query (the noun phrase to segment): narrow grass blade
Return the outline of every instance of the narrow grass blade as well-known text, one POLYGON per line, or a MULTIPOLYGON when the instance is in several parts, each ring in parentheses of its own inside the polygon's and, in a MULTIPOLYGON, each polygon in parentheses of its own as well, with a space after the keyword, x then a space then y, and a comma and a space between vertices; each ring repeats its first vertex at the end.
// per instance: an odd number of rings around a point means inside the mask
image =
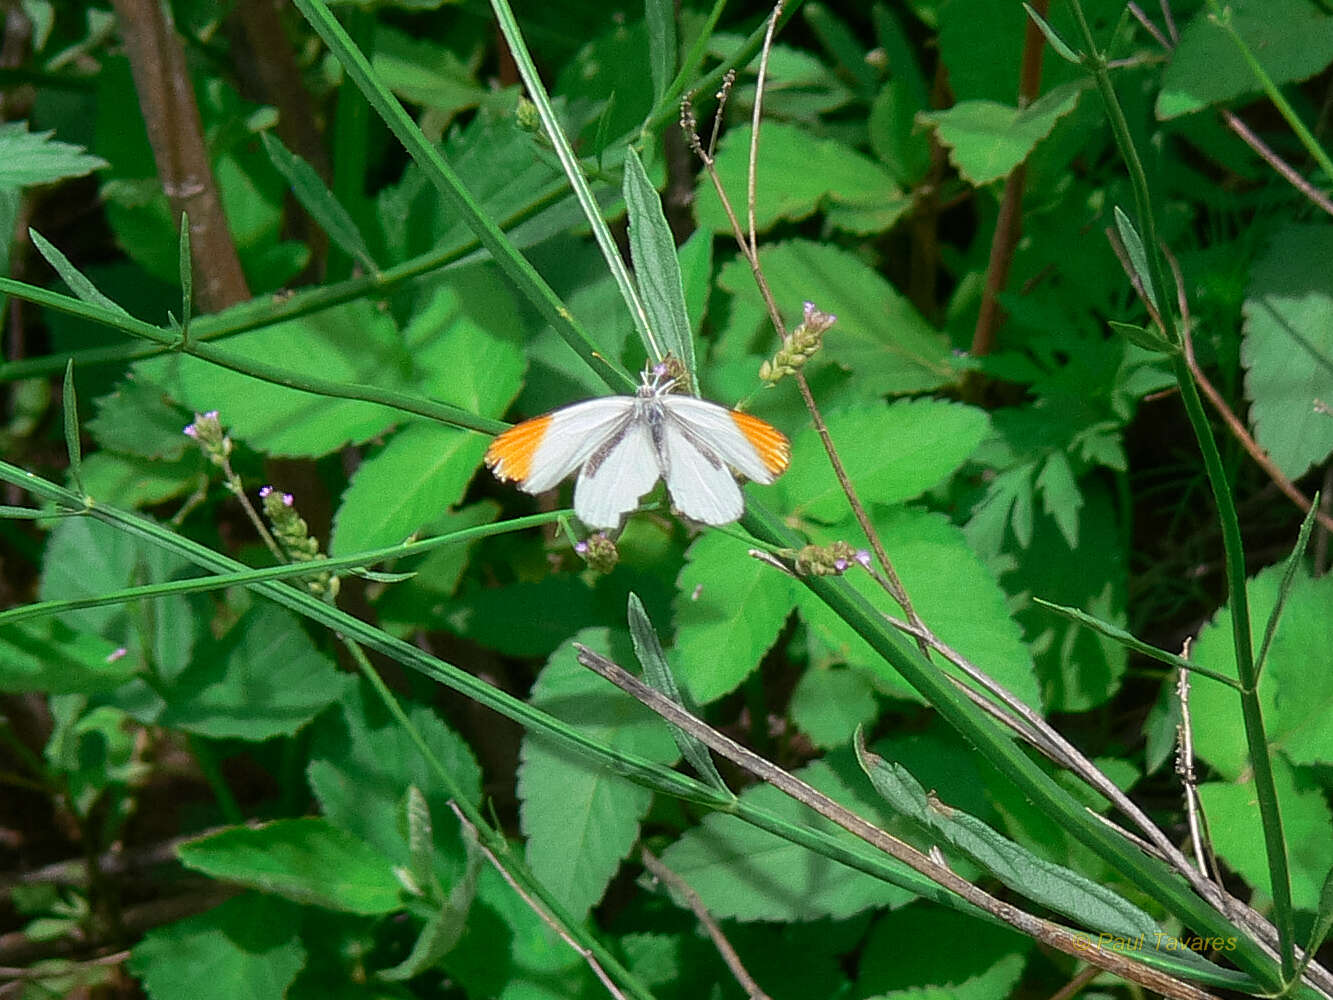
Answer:
POLYGON ((67 449, 71 479, 80 494, 85 493, 81 478, 81 446, 79 430, 76 393, 73 375, 73 359, 66 366, 63 389, 63 411, 64 433, 67 449))
POLYGON ((1039 605, 1086 626, 1134 651, 1150 657, 1173 667, 1213 679, 1233 688, 1238 688, 1238 682, 1234 679, 1196 665, 1183 657, 1160 649, 1139 639, 1128 632, 1078 609, 1059 605, 1034 597, 1034 602, 1039 605))
POLYGON ((33 244, 76 296, 84 301, 127 316, 128 312, 104 294, 66 258, 64 254, 36 231, 30 228, 28 232, 33 244))
POLYGON ((1307 546, 1321 499, 1320 494, 1316 493, 1298 534, 1298 540, 1287 560, 1276 600, 1267 622, 1256 661, 1255 670, 1256 684, 1261 677, 1266 662, 1266 658, 1280 618, 1294 581, 1295 575, 1307 546))
POLYGON ((341 250, 361 264, 369 273, 378 274, 379 270, 358 227, 346 209, 335 197, 316 171, 302 157, 293 153, 271 132, 266 131, 260 134, 265 151, 276 169, 287 179, 296 198, 341 250))
MULTIPOLYGON (((688 709, 665 656, 656 632, 639 598, 631 591, 628 601, 628 624, 636 655, 642 665, 647 683, 671 700, 688 709)), ((719 791, 730 792, 714 764, 708 749, 699 739, 672 724, 671 732, 681 752, 700 776, 719 791)))

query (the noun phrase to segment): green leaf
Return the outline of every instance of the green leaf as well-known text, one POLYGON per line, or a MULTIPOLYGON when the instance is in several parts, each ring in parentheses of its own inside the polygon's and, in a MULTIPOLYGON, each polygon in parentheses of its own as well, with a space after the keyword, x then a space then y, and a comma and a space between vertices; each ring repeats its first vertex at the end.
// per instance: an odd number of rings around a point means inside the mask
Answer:
POLYGON ((1243 309, 1245 320, 1241 357, 1248 372, 1244 383, 1256 440, 1285 475, 1294 480, 1333 453, 1333 417, 1315 410, 1316 399, 1333 406, 1333 276, 1326 264, 1333 256, 1333 233, 1326 225, 1290 225, 1280 228, 1253 264, 1243 309))
MULTIPOLYGON (((179 557, 90 518, 69 518, 58 523, 51 533, 43 561, 38 594, 41 600, 75 599, 95 596, 135 584, 164 582, 184 570, 187 564, 179 557)), ((126 649, 126 659, 137 666, 151 662, 161 678, 172 678, 190 662, 195 633, 194 613, 187 598, 178 596, 127 605, 86 608, 63 613, 60 620, 71 629, 93 633, 126 649)))
POLYGON ((1043 510, 1054 519, 1071 550, 1079 547, 1079 514, 1084 502, 1067 455, 1063 450, 1054 450, 1048 454, 1036 479, 1036 485, 1042 496, 1043 510))
POLYGON ((1141 238, 1130 219, 1119 207, 1115 205, 1114 214, 1116 228, 1128 256, 1132 268, 1144 293, 1154 308, 1158 308, 1156 293, 1148 264, 1147 254, 1141 238))
POLYGON ((318 652, 294 615, 270 603, 260 603, 239 620, 221 642, 210 646, 169 686, 162 689, 167 705, 158 722, 204 736, 260 741, 295 733, 340 696, 351 682, 330 659, 318 652))
MULTIPOLYGON (((676 682, 655 629, 641 601, 635 593, 631 592, 628 601, 628 624, 635 655, 642 667, 644 679, 656 690, 693 713, 693 707, 687 704, 676 682)), ((699 776, 719 790, 728 791, 727 785, 718 772, 707 747, 701 740, 677 726, 669 724, 672 736, 681 752, 699 776)))
MULTIPOLYGON (((465 928, 476 894, 478 878, 484 861, 483 853, 478 845, 476 833, 471 827, 463 827, 463 835, 466 858, 464 873, 451 889, 447 899, 441 901, 438 909, 428 920, 415 941, 411 952, 399 965, 378 973, 379 978, 391 982, 409 980, 433 967, 456 946, 465 928)), ((416 876, 434 878, 433 865, 434 850, 429 823, 429 811, 419 791, 413 788, 408 791, 412 810, 410 816, 424 816, 421 847, 421 863, 429 866, 423 871, 413 863, 416 876)), ((413 854, 417 854, 417 837, 412 836, 413 854)))
MULTIPOLYGON (((940 639, 1034 708, 1041 704, 1030 653, 1009 610, 1007 597, 985 565, 966 544, 962 532, 941 515, 902 508, 878 509, 871 516, 892 562, 918 614, 940 639)), ((803 587, 795 598, 802 617, 833 658, 868 671, 882 690, 897 697, 919 700, 920 696, 894 673, 868 644, 803 587)), ((845 579, 884 612, 902 618, 902 611, 866 573, 852 572, 845 579)), ((830 532, 814 532, 811 540, 821 544, 834 539, 830 532)))
POLYGON ((198 451, 189 452, 174 462, 156 458, 123 455, 104 450, 92 453, 84 460, 82 476, 87 494, 102 503, 128 509, 146 507, 179 497, 197 489, 205 467, 205 461, 198 451))
POLYGON ((906 186, 914 185, 922 179, 930 166, 930 143, 925 130, 917 128, 916 115, 926 107, 916 102, 916 96, 909 82, 895 74, 884 86, 871 104, 867 122, 870 146, 897 183, 906 186))
POLYGON ((183 337, 187 337, 193 311, 193 267, 188 214, 182 211, 180 223, 178 249, 182 315, 181 324, 183 337))
POLYGON ((860 97, 867 98, 874 93, 878 82, 876 69, 867 58, 866 46, 864 40, 856 36, 845 22, 832 13, 824 4, 811 2, 803 4, 802 13, 823 48, 832 58, 836 71, 845 78, 853 81, 860 97))
POLYGON ((1072 64, 1079 66, 1082 62, 1082 57, 1069 46, 1046 20, 1029 3, 1024 3, 1023 7, 1056 53, 1063 59, 1072 64))
POLYGON ((72 630, 52 618, 0 627, 0 691, 17 693, 26 692, 45 692, 51 694, 82 693, 89 694, 114 689, 132 677, 139 668, 138 660, 118 653, 117 644, 90 632, 72 630))
MULTIPOLYGON (((864 379, 864 394, 878 396, 926 391, 956 381, 959 371, 945 336, 930 326, 905 297, 860 258, 831 244, 793 241, 760 248, 761 264, 771 287, 779 291, 778 305, 788 317, 800 317, 804 300, 814 301, 821 310, 837 315, 837 323, 825 336, 823 350, 806 369, 812 379, 824 365, 833 364, 853 371, 853 380, 864 379)), ((760 306, 749 265, 737 258, 722 267, 718 280, 720 286, 733 294, 738 302, 760 306)), ((754 338, 755 329, 733 327, 724 331, 723 337, 749 343, 754 338)), ((753 314, 762 323, 767 339, 763 343, 773 343, 765 312, 758 308, 753 314)))
POLYGON ((682 361, 693 381, 696 369, 692 333, 687 311, 681 272, 673 237, 662 210, 660 199, 634 150, 628 147, 625 154, 623 188, 629 223, 628 237, 635 273, 651 329, 657 336, 662 349, 682 361))
POLYGON ((191 420, 188 411, 173 405, 168 395, 158 386, 131 375, 118 383, 112 392, 94 400, 95 416, 86 422, 87 429, 101 446, 126 454, 155 459, 178 460, 193 444, 182 430, 191 420))
MULTIPOLYGON (((1261 88, 1236 45, 1224 29, 1217 24, 1210 5, 1199 8, 1184 29, 1164 75, 1156 106, 1157 118, 1165 120, 1258 92, 1261 88)), ((1297 0, 1229 0, 1232 24, 1274 83, 1278 86, 1306 79, 1324 69, 1333 59, 1333 17, 1317 5, 1297 0)))
POLYGON ((859 735, 855 746, 859 762, 876 789, 897 812, 908 817, 976 862, 1014 891, 1032 901, 1066 916, 1090 930, 1134 938, 1153 936, 1158 928, 1152 918, 1138 907, 1066 867, 1044 860, 965 812, 935 801, 905 768, 868 751, 859 735))
MULTIPOLYGON (((1325 765, 1333 763, 1333 732, 1325 722, 1333 708, 1333 674, 1313 666, 1325 662, 1327 649, 1333 648, 1333 577, 1311 578, 1303 567, 1294 578, 1280 622, 1274 636, 1258 692, 1266 723, 1271 750, 1298 765, 1325 765)), ((1205 679, 1195 683, 1190 691, 1196 755, 1233 781, 1248 770, 1249 753, 1239 721, 1239 705, 1234 690, 1205 679)), ((1236 675, 1229 608, 1224 607, 1201 632, 1191 650, 1191 658, 1197 663, 1233 679, 1236 675)), ((1274 564, 1247 581, 1252 623, 1269 618, 1282 585, 1283 567, 1274 564)))
MULTIPOLYGON (((820 138, 796 126, 773 120, 765 122, 760 137, 756 185, 756 228, 762 232, 781 220, 800 221, 819 210, 835 207, 861 209, 891 207, 893 217, 881 220, 881 228, 887 228, 912 205, 888 173, 874 161, 836 140, 820 138)), ((743 227, 746 219, 745 202, 751 129, 746 126, 727 131, 719 146, 716 164, 720 180, 743 227)), ((712 184, 700 184, 696 212, 700 228, 730 235, 732 231, 712 184)))
MULTIPOLYGON (((1315 778, 1290 765, 1278 754, 1273 758, 1275 786, 1282 809, 1283 832, 1288 846, 1293 906, 1301 910, 1316 911, 1324 881, 1333 863, 1333 814, 1315 778)), ((1232 783, 1208 782, 1199 785, 1201 803, 1209 821, 1209 830, 1216 853, 1253 888, 1271 897, 1271 883, 1259 814, 1254 805, 1255 790, 1249 777, 1232 783)))
POLYGON ((307 776, 326 819, 376 848, 394 867, 412 866, 411 847, 398 819, 400 805, 409 788, 419 788, 424 796, 436 831, 434 841, 436 873, 443 885, 455 884, 466 870, 466 850, 448 802, 456 797, 478 805, 481 795, 481 773, 469 747, 430 707, 403 702, 408 719, 451 779, 446 782, 429 766, 409 732, 399 725, 364 681, 348 686, 338 709, 321 716, 311 728, 311 748, 307 776))
MULTIPOLYGON (((920 399, 887 404, 875 403, 825 413, 825 420, 840 457, 862 501, 889 505, 908 500, 943 482, 958 469, 988 434, 990 425, 984 410, 940 400, 920 399)), ((790 471, 778 482, 783 508, 790 514, 830 523, 844 521, 852 515, 848 503, 832 471, 822 442, 813 428, 806 428, 794 436, 790 471)))
POLYGON ((402 908, 401 891, 390 863, 369 844, 319 818, 280 820, 255 828, 236 827, 182 844, 177 851, 182 864, 215 878, 283 897, 298 903, 364 915, 388 914, 402 908))
POLYGON ((374 31, 371 61, 373 72, 386 87, 405 100, 439 112, 452 114, 483 103, 491 96, 490 91, 479 83, 472 69, 449 48, 429 39, 413 37, 406 32, 378 23, 374 31))
POLYGON ((80 299, 91 304, 101 306, 115 313, 126 316, 130 315, 123 308, 97 289, 95 285, 74 266, 60 250, 46 240, 41 234, 30 228, 28 234, 34 245, 75 295, 80 299))
POLYGON ((917 902, 880 916, 864 942, 857 987, 869 995, 897 1000, 988 1000, 1012 996, 1033 943, 1010 929, 927 903, 917 902))
MULTIPOLYGON (((652 801, 652 792, 543 739, 539 732, 526 733, 521 746, 518 789, 522 827, 527 839, 527 861, 537 878, 578 918, 587 912, 600 898, 639 835, 639 825, 652 801)), ((578 727, 579 731, 612 747, 670 765, 680 757, 667 727, 656 715, 578 664, 572 644, 566 644, 549 660, 533 688, 530 701, 578 727)), ((574 640, 623 664, 631 661, 633 652, 625 634, 596 629, 580 632, 574 640)))
MULTIPOLYGON (((195 358, 173 355, 136 363, 137 377, 161 385, 176 401, 197 412, 217 411, 232 437, 272 456, 321 457, 352 441, 358 443, 384 431, 400 418, 393 410, 361 400, 329 398, 261 381, 195 358)), ((226 349, 240 359, 254 359, 287 368, 294 373, 395 388, 405 388, 403 374, 409 363, 392 320, 365 298, 227 339, 226 349)))
POLYGON ((265 1000, 281 999, 306 962, 306 951, 299 938, 299 913, 288 903, 260 895, 244 894, 202 913, 149 931, 135 947, 128 962, 129 970, 143 981, 147 994, 155 1000, 230 1000, 241 996, 265 1000))
POLYGON ((1075 109, 1081 93, 1090 85, 1085 79, 1063 84, 1053 89, 1025 108, 1021 109, 987 100, 961 101, 945 111, 919 113, 918 120, 936 126, 940 141, 949 149, 949 158, 967 181, 976 186, 983 186, 1005 177, 1027 158, 1038 143, 1049 135, 1057 122, 1075 109))
POLYGON ((569 637, 568 622, 605 619, 598 593, 581 577, 552 574, 535 581, 524 581, 500 587, 476 587, 463 589, 455 600, 440 608, 432 619, 460 635, 473 639, 504 655, 524 657, 547 657, 569 637))
POLYGON ((794 604, 788 578, 747 554, 747 546, 720 532, 703 534, 690 546, 673 605, 676 634, 674 652, 678 677, 693 699, 704 705, 730 692, 757 668, 762 657, 774 643, 794 604))
POLYGON ((51 140, 52 131, 29 133, 27 121, 0 123, 0 190, 12 190, 82 176, 108 166, 105 160, 85 153, 83 147, 51 140))
POLYGON ((264 149, 274 166, 286 179, 299 202, 341 250, 361 264, 369 273, 376 274, 379 270, 354 220, 325 184, 313 167, 302 158, 292 152, 269 130, 260 134, 264 149))
POLYGON ((382 547, 403 541, 423 526, 460 501, 488 446, 487 439, 473 432, 420 421, 394 435, 386 446, 364 461, 355 472, 337 511, 330 553, 336 556, 382 547))
MULTIPOLYGON (((742 920, 808 921, 823 917, 846 918, 868 908, 900 905, 910 897, 906 891, 812 853, 803 847, 727 815, 711 813, 663 853, 662 861, 695 889, 714 918, 742 920)), ((842 804, 875 821, 886 816, 882 806, 858 792, 866 786, 849 754, 837 754, 795 772, 797 776, 842 804)), ((769 785, 755 785, 741 793, 741 799, 793 822, 821 829, 850 844, 862 843, 769 785)))
POLYGON ((1108 320, 1108 325, 1116 332, 1126 337, 1132 343, 1144 349, 1158 353, 1174 353, 1174 348, 1155 326, 1146 326, 1112 320, 1108 320))
POLYGON ((649 63, 653 87, 653 100, 660 100, 676 73, 677 59, 677 39, 675 5, 671 0, 645 0, 645 20, 647 28, 649 48, 649 63))
POLYGON ((74 380, 74 361, 71 357, 67 363, 64 377, 62 399, 64 434, 69 465, 70 478, 77 492, 84 493, 81 475, 82 455, 76 391, 74 380))
POLYGON ((862 672, 848 669, 826 668, 810 665, 804 672, 791 696, 790 711, 792 720, 810 739, 814 746, 823 749, 846 745, 858 726, 870 723, 878 714, 878 705, 871 683, 862 672))

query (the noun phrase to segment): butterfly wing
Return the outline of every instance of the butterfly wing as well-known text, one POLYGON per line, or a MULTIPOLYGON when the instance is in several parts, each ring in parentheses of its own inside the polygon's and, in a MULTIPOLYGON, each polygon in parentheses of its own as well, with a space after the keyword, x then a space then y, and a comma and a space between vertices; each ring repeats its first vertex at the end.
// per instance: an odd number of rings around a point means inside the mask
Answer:
POLYGON ((664 450, 667 462, 666 481, 673 505, 683 514, 693 520, 715 526, 729 523, 738 519, 743 512, 744 503, 740 489, 727 463, 696 435, 688 433, 681 421, 667 420, 664 426, 664 450))
POLYGON ((617 433, 603 440, 584 462, 575 486, 574 507, 576 515, 588 528, 611 529, 618 526, 623 516, 637 507, 640 498, 656 484, 661 474, 658 456, 646 421, 632 419, 632 414, 617 433))
POLYGON ((635 401, 633 397, 615 396, 587 400, 520 423, 496 437, 485 454, 485 463, 501 481, 515 480, 523 491, 534 494, 550 489, 585 463, 599 447, 619 434, 632 417, 635 401))
POLYGON ((667 395, 660 400, 668 416, 668 424, 683 425, 687 435, 713 452, 726 463, 751 480, 765 485, 773 482, 786 468, 790 459, 790 444, 785 435, 764 420, 705 400, 681 395, 667 395))

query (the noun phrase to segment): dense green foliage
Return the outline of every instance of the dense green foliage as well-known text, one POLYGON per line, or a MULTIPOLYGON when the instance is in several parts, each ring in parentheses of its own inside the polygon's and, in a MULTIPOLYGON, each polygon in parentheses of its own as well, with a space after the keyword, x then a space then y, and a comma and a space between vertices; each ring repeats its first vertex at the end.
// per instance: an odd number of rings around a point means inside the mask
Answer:
MULTIPOLYGON (((1048 997, 1085 967, 1076 951, 1014 932, 728 761, 586 669, 579 645, 644 674, 712 725, 992 895, 1173 976, 1248 995, 1273 994, 1330 920, 1333 597, 1326 530, 1289 497, 1333 484, 1333 164, 1328 160, 1333 13, 1319 0, 1183 1, 1145 26, 1117 0, 1054 0, 1043 34, 1016 0, 788 2, 766 64, 753 211, 759 269, 790 332, 807 302, 838 318, 802 372, 852 487, 912 605, 896 603, 794 378, 765 387, 758 371, 782 344, 723 202, 678 126, 684 94, 707 146, 723 67, 738 71, 720 111, 715 175, 743 224, 765 6, 733 2, 714 24, 704 0, 521 5, 475 0, 276 5, 284 37, 257 35, 259 0, 170 2, 227 231, 180 231, 180 199, 142 122, 154 85, 129 40, 157 0, 103 7, 25 0, 10 12, 31 30, 23 62, 1 70, 0 186, 4 425, 0 427, 0 770, 5 882, 0 967, 25 966, 24 998, 93 987, 163 1000, 234 997, 600 997, 684 997, 745 995, 678 890, 649 875, 648 849, 689 885, 771 998, 1048 997), (719 530, 682 523, 659 490, 616 538, 615 564, 599 564, 561 491, 533 499, 493 479, 482 463, 491 433, 571 401, 626 391, 659 344, 691 367, 701 396, 756 413, 791 436, 791 469, 772 486, 746 486, 747 517, 719 530), (1274 950, 1096 817, 1135 824, 1077 777, 1014 739, 952 688, 945 644, 1058 728, 1178 846, 1190 837, 1175 748, 1182 712, 1172 663, 1190 665, 1193 762, 1217 871, 1282 937, 1274 950), (845 542, 857 553, 830 576, 812 576, 794 550, 845 542), (884 621, 915 613, 939 640, 929 662, 884 621), (209 237, 234 247, 245 286, 227 285, 209 237), (524 40, 550 95, 528 82, 524 40)), ((1084 995, 1132 996, 1131 976, 1103 975, 1084 995)))

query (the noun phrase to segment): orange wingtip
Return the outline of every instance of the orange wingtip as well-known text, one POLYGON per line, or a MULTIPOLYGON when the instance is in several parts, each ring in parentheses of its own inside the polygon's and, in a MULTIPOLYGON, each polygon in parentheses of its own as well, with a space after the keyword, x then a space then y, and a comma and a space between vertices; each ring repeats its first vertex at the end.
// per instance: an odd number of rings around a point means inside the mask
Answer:
POLYGON ((790 443, 786 436, 775 427, 763 420, 740 411, 731 411, 731 417, 746 439, 753 445, 766 468, 775 476, 780 474, 787 468, 790 458, 790 443))
POLYGON ((529 478, 533 459, 537 450, 545 436, 551 420, 549 414, 524 421, 502 433, 493 440, 484 457, 485 463, 498 479, 505 481, 512 480, 523 481, 529 478))

